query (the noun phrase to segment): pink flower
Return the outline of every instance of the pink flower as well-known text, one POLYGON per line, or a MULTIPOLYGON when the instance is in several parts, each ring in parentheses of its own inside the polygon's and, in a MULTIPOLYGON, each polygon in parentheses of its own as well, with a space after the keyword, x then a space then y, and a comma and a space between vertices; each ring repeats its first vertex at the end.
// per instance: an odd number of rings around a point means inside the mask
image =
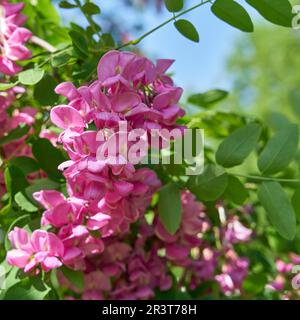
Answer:
POLYGON ((52 269, 60 267, 62 264, 61 260, 64 255, 64 247, 62 242, 52 233, 47 232, 43 230, 35 230, 31 237, 26 230, 15 227, 8 235, 10 241, 13 247, 13 249, 7 252, 7 262, 10 264, 18 267, 24 269, 24 272, 28 272, 34 269, 39 263, 43 269, 43 270, 48 271, 52 269))
POLYGON ((225 234, 225 238, 229 243, 233 243, 246 242, 250 240, 252 235, 252 230, 247 228, 243 226, 236 218, 230 221, 229 221, 226 227, 225 234))
POLYGON ((29 30, 21 27, 25 22, 26 18, 19 12, 23 9, 24 5, 23 3, 11 4, 7 1, 2 1, 0 5, 0 72, 11 76, 21 71, 21 67, 16 64, 16 60, 17 61, 25 60, 31 57, 31 52, 24 45, 26 41, 28 41, 32 34, 29 30))

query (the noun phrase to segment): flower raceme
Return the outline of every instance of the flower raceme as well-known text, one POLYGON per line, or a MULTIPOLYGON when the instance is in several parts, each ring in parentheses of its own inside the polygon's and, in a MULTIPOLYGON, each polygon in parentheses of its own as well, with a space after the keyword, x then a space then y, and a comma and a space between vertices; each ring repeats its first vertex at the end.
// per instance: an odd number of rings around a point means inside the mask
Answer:
POLYGON ((22 3, 10 3, 5 0, 1 0, 0 3, 0 73, 11 76, 21 71, 21 67, 17 65, 17 61, 25 60, 31 57, 31 52, 24 45, 27 40, 29 40, 32 35, 30 31, 25 28, 21 27, 26 21, 26 17, 20 13, 25 5, 22 3))
POLYGON ((174 86, 173 81, 166 73, 173 60, 158 60, 155 65, 149 60, 130 52, 110 51, 101 58, 98 67, 98 79, 88 85, 77 88, 70 82, 60 84, 55 91, 68 99, 69 103, 51 108, 51 121, 62 130, 58 140, 69 156, 69 160, 58 166, 65 176, 68 196, 54 190, 44 190, 34 193, 33 197, 45 208, 41 221, 41 227, 51 231, 35 230, 31 236, 23 229, 16 228, 8 235, 13 248, 7 255, 8 263, 23 269, 27 272, 38 272, 40 266, 45 271, 64 265, 74 270, 78 270, 84 272, 85 286, 83 292, 67 281, 62 272, 58 272, 60 282, 64 286, 81 295, 83 299, 140 299, 153 298, 155 290, 169 290, 173 284, 168 265, 186 269, 185 276, 181 279, 182 284, 193 289, 206 280, 217 280, 225 294, 237 292, 247 273, 248 263, 240 263, 240 258, 234 252, 233 244, 250 240, 251 231, 238 222, 236 217, 220 231, 225 251, 215 249, 204 237, 212 228, 203 205, 195 200, 195 196, 186 191, 182 192, 183 217, 180 228, 175 235, 169 234, 155 213, 153 224, 149 224, 144 216, 154 194, 160 188, 161 183, 153 170, 129 162, 113 164, 97 160, 97 149, 103 142, 97 140, 97 133, 102 132, 105 138, 108 130, 112 131, 117 135, 121 135, 118 125, 120 121, 126 122, 128 130, 143 129, 148 133, 153 129, 184 129, 175 122, 185 113, 178 104, 183 90, 174 86), (220 256, 224 256, 227 263, 222 270, 222 275, 216 276, 220 256), (228 257, 230 249, 233 253, 228 257))

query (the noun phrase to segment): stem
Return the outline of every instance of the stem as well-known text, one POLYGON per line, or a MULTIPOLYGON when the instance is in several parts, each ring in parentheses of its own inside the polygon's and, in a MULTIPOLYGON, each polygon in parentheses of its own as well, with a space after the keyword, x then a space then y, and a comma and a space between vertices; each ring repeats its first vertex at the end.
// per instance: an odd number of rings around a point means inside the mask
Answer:
POLYGON ((91 16, 85 13, 82 9, 83 7, 80 1, 81 0, 75 0, 75 2, 78 7, 81 11, 85 17, 86 19, 89 23, 94 32, 94 33, 98 35, 99 39, 101 39, 101 35, 97 29, 95 23, 91 17, 91 16))
POLYGON ((300 183, 300 180, 294 179, 289 179, 279 178, 269 177, 259 176, 245 175, 241 174, 229 173, 231 175, 236 176, 253 180, 264 181, 274 181, 281 182, 296 183, 300 183))
POLYGON ((131 45, 136 45, 142 41, 145 38, 150 35, 154 32, 161 28, 185 14, 192 11, 193 10, 206 4, 211 2, 211 0, 205 0, 207 1, 202 1, 202 2, 179 13, 175 15, 175 14, 169 19, 162 23, 156 27, 150 30, 138 38, 134 40, 132 40, 118 47, 117 50, 118 50, 131 45))
POLYGON ((30 42, 39 46, 49 52, 52 53, 56 51, 57 51, 57 49, 49 43, 46 41, 36 36, 32 36, 30 39, 30 42))

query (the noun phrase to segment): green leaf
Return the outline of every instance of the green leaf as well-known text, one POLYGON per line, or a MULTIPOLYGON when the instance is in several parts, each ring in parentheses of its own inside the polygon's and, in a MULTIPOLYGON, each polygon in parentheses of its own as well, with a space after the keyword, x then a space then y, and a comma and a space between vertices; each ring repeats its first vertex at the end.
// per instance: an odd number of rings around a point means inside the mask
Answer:
POLYGON ((58 83, 53 77, 49 75, 45 75, 43 79, 34 87, 34 97, 40 104, 45 106, 54 105, 57 101, 59 96, 56 94, 54 90, 58 83))
POLYGON ((251 152, 255 147, 261 134, 261 126, 255 123, 251 123, 247 125, 236 130, 225 139, 220 145, 217 151, 216 156, 216 162, 226 168, 232 167, 240 164, 248 157, 251 152))
POLYGON ((29 212, 36 212, 38 209, 38 207, 37 207, 30 202, 24 195, 22 192, 18 192, 15 196, 15 200, 19 207, 23 210, 29 212))
POLYGON ((264 149, 261 153, 258 159, 258 167, 260 171, 264 174, 273 174, 278 172, 285 168, 291 161, 295 155, 297 150, 299 135, 298 126, 293 124, 289 125, 286 125, 273 136, 268 142, 264 149))
POLYGON ((76 8, 77 6, 77 5, 69 3, 68 1, 62 1, 59 3, 59 7, 62 8, 67 9, 76 8))
POLYGON ((228 92, 223 90, 217 89, 213 89, 215 90, 211 90, 204 93, 195 94, 191 95, 188 99, 188 102, 197 106, 208 108, 214 105, 218 102, 224 99, 228 96, 228 92))
POLYGON ((51 65, 56 68, 57 68, 67 65, 71 57, 69 53, 65 52, 64 52, 58 55, 53 56, 51 60, 51 65))
POLYGON ((294 210, 287 196, 281 186, 278 182, 263 182, 258 190, 258 197, 261 203, 265 209, 272 223, 278 231, 280 235, 288 240, 292 240, 296 234, 296 218, 294 210))
POLYGON ((287 27, 291 27, 292 23, 293 16, 292 11, 292 6, 288 0, 246 0, 247 3, 253 7, 267 20, 275 24, 287 27))
POLYGON ((88 2, 83 5, 82 10, 83 12, 89 15, 92 15, 99 14, 101 11, 99 7, 93 3, 89 2, 88 2))
POLYGON ((82 291, 84 288, 84 276, 82 271, 75 271, 64 266, 61 269, 65 277, 74 285, 79 289, 82 291))
POLYGON ((253 32, 254 28, 252 21, 249 15, 245 9, 241 5, 236 2, 232 0, 216 0, 211 8, 212 12, 220 19, 233 26, 243 31, 248 32, 253 32))
POLYGON ((199 35, 196 29, 192 23, 186 20, 182 19, 181 19, 174 22, 174 25, 179 32, 185 37, 192 41, 197 42, 200 40, 199 35))
POLYGON ((38 278, 36 277, 29 279, 31 280, 29 284, 22 284, 22 286, 18 283, 12 287, 8 290, 7 291, 4 300, 43 300, 48 294, 51 290, 52 289, 48 286, 38 278))
POLYGON ((166 7, 168 11, 173 12, 178 12, 182 10, 184 5, 184 1, 182 0, 164 0, 165 4, 166 7))
POLYGON ((195 176, 190 177, 187 183, 187 188, 193 193, 197 196, 198 200, 203 201, 213 201, 219 198, 224 192, 227 186, 228 182, 228 176, 222 168, 210 164, 205 167, 204 171, 201 175, 195 176))
POLYGON ((40 69, 30 69, 19 73, 18 78, 20 83, 24 84, 25 85, 34 85, 40 81, 43 78, 44 74, 44 70, 40 69))
POLYGON ((13 83, 0 83, 0 91, 4 91, 9 89, 17 85, 17 82, 13 83))
POLYGON ((58 167, 61 163, 65 161, 65 159, 62 154, 60 150, 54 147, 49 140, 43 138, 39 138, 34 140, 32 144, 32 152, 35 158, 38 162, 40 166, 48 175, 52 179, 57 180, 61 180, 62 176, 61 172, 59 172, 58 167))
POLYGON ((25 189, 25 193, 28 199, 30 199, 32 203, 33 202, 35 201, 32 196, 33 193, 43 190, 58 190, 60 186, 60 184, 49 179, 43 178, 45 179, 37 179, 33 181, 33 184, 32 184, 25 189))
POLYGON ((180 226, 182 216, 181 199, 181 195, 180 190, 175 183, 169 183, 160 189, 159 194, 158 211, 160 219, 162 223, 168 232, 174 235, 180 226))
POLYGON ((14 129, 13 129, 6 135, 0 138, 0 145, 4 145, 9 143, 15 140, 17 140, 21 138, 27 134, 30 128, 30 127, 24 124, 20 124, 19 126, 14 129))
POLYGON ((25 175, 38 171, 40 168, 37 162, 32 158, 31 158, 24 156, 20 156, 22 157, 17 157, 10 160, 9 163, 12 165, 17 167, 21 169, 24 174, 25 175))
POLYGON ((296 214, 298 222, 300 222, 300 188, 296 189, 292 197, 292 204, 296 214))
POLYGON ((7 189, 7 190, 11 197, 15 197, 13 196, 20 191, 24 190, 29 184, 22 170, 15 166, 8 166, 5 170, 4 174, 5 178, 5 182, 7 189))
POLYGON ((225 192, 225 196, 230 200, 235 203, 239 205, 243 205, 248 197, 249 195, 248 191, 240 181, 239 179, 229 174, 228 179, 228 184, 227 188, 225 192))
POLYGON ((70 36, 72 40, 73 46, 80 51, 80 53, 84 55, 85 56, 87 56, 88 47, 88 43, 85 37, 79 32, 75 30, 71 30, 69 33, 70 36))

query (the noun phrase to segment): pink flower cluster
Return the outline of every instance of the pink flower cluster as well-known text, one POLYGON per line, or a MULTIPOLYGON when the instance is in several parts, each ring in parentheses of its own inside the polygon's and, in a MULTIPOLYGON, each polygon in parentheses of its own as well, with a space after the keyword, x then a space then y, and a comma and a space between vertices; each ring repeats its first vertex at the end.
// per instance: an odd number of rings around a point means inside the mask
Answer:
POLYGON ((267 283, 266 289, 272 292, 277 292, 280 296, 281 299, 287 300, 294 299, 299 300, 300 296, 300 281, 299 274, 300 256, 294 253, 289 253, 287 260, 288 262, 281 259, 277 259, 275 263, 276 267, 276 271, 277 273, 274 279, 268 284, 267 283))
POLYGON ((83 86, 77 89, 72 83, 63 83, 56 88, 56 92, 63 95, 69 100, 68 104, 56 106, 51 111, 51 121, 63 130, 58 139, 71 159, 60 165, 66 179, 68 197, 56 190, 46 190, 34 193, 34 197, 45 209, 41 221, 41 230, 35 230, 31 237, 25 230, 16 228, 8 235, 14 249, 7 253, 7 261, 27 272, 37 273, 40 266, 45 271, 65 265, 70 268, 84 273, 85 287, 82 292, 68 281, 62 272, 59 272, 60 283, 74 291, 75 295, 81 294, 83 299, 148 299, 154 297, 155 290, 165 291, 171 289, 174 284, 169 267, 181 268, 184 272, 178 282, 178 287, 188 287, 193 290, 205 281, 210 280, 218 282, 224 294, 234 294, 240 289, 248 269, 248 261, 235 253, 233 244, 249 241, 252 235, 251 231, 240 223, 237 217, 229 218, 225 225, 219 228, 218 233, 223 246, 217 249, 214 242, 207 240, 215 231, 208 218, 204 206, 195 200, 195 196, 186 191, 182 193, 183 219, 179 230, 173 235, 169 234, 160 221, 154 209, 152 223, 146 222, 145 213, 151 202, 153 195, 160 187, 160 183, 154 171, 148 168, 127 163, 111 164, 97 159, 97 150, 102 142, 97 141, 97 132, 102 132, 105 138, 107 129, 119 134, 118 121, 126 121, 128 130, 141 128, 148 132, 152 129, 166 129, 180 128, 176 123, 177 118, 185 114, 178 104, 182 92, 165 73, 173 61, 160 59, 155 65, 149 60, 129 52, 111 51, 101 58, 98 69, 98 79, 87 86, 83 86))
MULTIPOLYGON (((88 258, 85 271, 85 286, 83 291, 79 290, 60 273, 59 278, 62 286, 74 292, 76 296, 81 295, 82 299, 154 299, 156 290, 162 291, 169 290, 177 285, 177 291, 184 287, 193 290, 206 281, 214 281, 219 284, 222 292, 227 295, 238 293, 248 273, 248 260, 237 255, 232 244, 216 249, 215 245, 204 238, 211 237, 213 229, 203 205, 195 200, 194 196, 186 191, 182 192, 183 218, 180 228, 175 235, 168 234, 155 214, 153 222, 141 218, 133 234, 125 234, 103 239, 105 249, 100 255, 88 258), (170 271, 175 267, 183 271, 179 278, 174 282, 170 271), (218 274, 220 268, 222 273, 218 274)), ((75 297, 67 296, 67 298, 73 299, 75 297)))
POLYGON ((25 42, 29 40, 32 35, 30 31, 22 27, 21 26, 26 22, 26 17, 20 13, 24 6, 24 3, 10 3, 5 0, 1 0, 0 3, 0 73, 11 76, 21 71, 21 67, 16 64, 17 61, 25 60, 31 57, 31 51, 24 46, 25 42))
POLYGON ((157 178, 155 172, 147 168, 137 168, 131 163, 112 165, 97 160, 96 153, 99 143, 96 138, 97 132, 117 129, 118 122, 122 120, 127 122, 129 130, 133 128, 143 128, 147 130, 154 128, 177 128, 176 119, 184 114, 183 110, 179 107, 178 102, 183 90, 174 86, 172 80, 164 73, 173 62, 169 60, 159 60, 155 66, 150 60, 128 52, 111 51, 100 59, 98 70, 98 79, 88 86, 84 86, 76 89, 72 83, 63 83, 56 88, 56 92, 68 98, 70 104, 54 107, 51 111, 51 121, 63 130, 58 140, 71 158, 60 166, 65 174, 69 199, 55 191, 42 191, 34 194, 35 199, 44 206, 46 210, 43 215, 42 226, 51 225, 64 245, 67 257, 63 262, 70 267, 79 270, 85 270, 87 266, 87 258, 101 253, 104 249, 103 239, 118 234, 129 232, 130 225, 138 220, 148 207, 154 193, 160 186, 160 182, 157 178))

